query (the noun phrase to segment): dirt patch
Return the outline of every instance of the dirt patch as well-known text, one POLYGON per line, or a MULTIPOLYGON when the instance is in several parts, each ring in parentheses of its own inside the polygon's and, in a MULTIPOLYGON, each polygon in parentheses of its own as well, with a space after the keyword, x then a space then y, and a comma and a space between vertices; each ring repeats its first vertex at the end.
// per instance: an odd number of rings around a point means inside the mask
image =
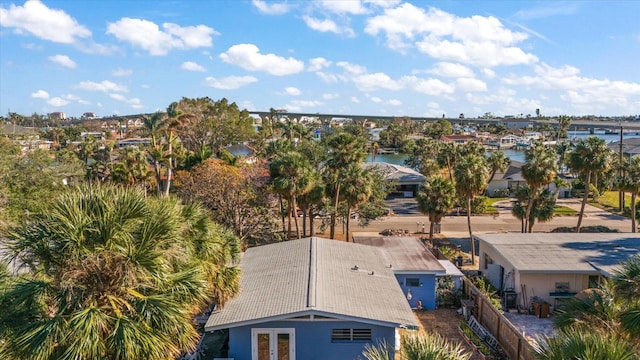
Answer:
MULTIPOLYGON (((468 352, 470 353, 474 350, 465 342, 463 337, 458 333, 458 326, 461 321, 464 321, 463 316, 457 313, 456 309, 441 308, 440 309, 420 311, 416 311, 415 314, 421 324, 421 328, 429 332, 436 333, 454 344, 459 344, 468 352)), ((479 359, 474 353, 472 360, 479 359)))

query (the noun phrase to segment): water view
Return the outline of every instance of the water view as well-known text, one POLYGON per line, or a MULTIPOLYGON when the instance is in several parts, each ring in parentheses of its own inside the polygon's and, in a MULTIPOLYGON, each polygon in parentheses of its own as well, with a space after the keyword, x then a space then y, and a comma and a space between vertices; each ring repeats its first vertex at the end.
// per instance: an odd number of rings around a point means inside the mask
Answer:
MULTIPOLYGON (((582 131, 578 132, 570 132, 569 136, 573 139, 585 138, 591 136, 596 136, 603 139, 608 143, 619 140, 620 136, 619 134, 606 134, 602 133, 590 134, 586 131, 582 131)), ((379 154, 375 157, 377 162, 384 162, 399 165, 404 165, 404 161, 408 155, 400 153, 401 154, 379 154)), ((506 156, 515 161, 524 162, 524 150, 506 149, 503 150, 496 150, 504 152, 506 156)), ((640 138, 640 135, 636 133, 631 133, 629 134, 625 133, 623 139, 640 138)), ((371 155, 369 156, 367 162, 372 162, 371 155)))

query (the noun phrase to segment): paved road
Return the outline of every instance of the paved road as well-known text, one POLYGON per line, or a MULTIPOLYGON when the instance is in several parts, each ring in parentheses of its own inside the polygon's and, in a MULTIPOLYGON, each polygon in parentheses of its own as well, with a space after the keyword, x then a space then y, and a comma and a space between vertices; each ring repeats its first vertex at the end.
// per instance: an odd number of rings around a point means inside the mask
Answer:
MULTIPOLYGON (((415 199, 395 199, 390 205, 396 214, 373 222, 364 228, 356 226, 353 227, 353 231, 373 231, 378 232, 388 228, 395 229, 405 229, 412 233, 422 232, 423 222, 426 233, 429 229, 428 217, 418 213, 415 206, 415 199)), ((521 222, 510 214, 511 209, 509 201, 497 203, 498 215, 476 216, 471 217, 472 231, 477 234, 485 233, 520 232, 521 222)), ((582 226, 603 225, 621 232, 631 232, 631 227, 630 219, 615 215, 590 205, 586 205, 582 226)), ((441 223, 441 232, 445 237, 453 238, 468 237, 467 221, 466 216, 446 216, 441 223)), ((546 223, 534 224, 533 232, 548 232, 558 227, 576 227, 578 216, 559 216, 546 223)), ((579 211, 580 207, 580 199, 558 199, 558 204, 572 208, 579 211)))

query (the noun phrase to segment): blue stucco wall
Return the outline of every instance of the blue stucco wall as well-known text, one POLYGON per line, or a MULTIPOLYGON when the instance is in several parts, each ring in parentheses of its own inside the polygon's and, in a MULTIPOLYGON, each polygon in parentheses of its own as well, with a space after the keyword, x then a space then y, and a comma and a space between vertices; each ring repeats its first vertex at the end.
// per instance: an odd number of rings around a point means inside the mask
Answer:
POLYGON ((342 328, 372 329, 372 343, 376 344, 376 340, 385 341, 393 347, 395 340, 395 328, 378 326, 355 322, 339 321, 288 321, 272 322, 229 329, 229 356, 235 360, 251 360, 251 328, 295 328, 296 360, 344 360, 359 359, 367 342, 331 342, 332 329, 342 328))
POLYGON ((412 298, 409 303, 412 308, 416 308, 418 300, 421 300, 424 309, 431 310, 436 308, 436 285, 437 287, 436 276, 433 274, 426 275, 424 274, 395 274, 395 275, 404 294, 407 295, 409 289, 411 290, 412 298), (406 278, 418 278, 421 285, 416 287, 406 286, 406 278))

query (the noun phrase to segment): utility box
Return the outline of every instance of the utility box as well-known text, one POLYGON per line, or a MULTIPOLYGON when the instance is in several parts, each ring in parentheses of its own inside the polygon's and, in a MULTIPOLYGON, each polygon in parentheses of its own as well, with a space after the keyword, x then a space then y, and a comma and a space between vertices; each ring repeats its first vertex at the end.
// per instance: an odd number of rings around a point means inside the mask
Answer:
POLYGON ((548 318, 549 316, 550 308, 550 304, 546 302, 537 302, 533 303, 534 310, 534 314, 539 318, 548 318))

